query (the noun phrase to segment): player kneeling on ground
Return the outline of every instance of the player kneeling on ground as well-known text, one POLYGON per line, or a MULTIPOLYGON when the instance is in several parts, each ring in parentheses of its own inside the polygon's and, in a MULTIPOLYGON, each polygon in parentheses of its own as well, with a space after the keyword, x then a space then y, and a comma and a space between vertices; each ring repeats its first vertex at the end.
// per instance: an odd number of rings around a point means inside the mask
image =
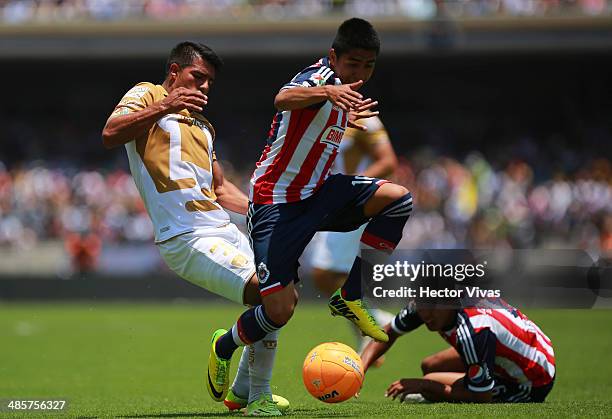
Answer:
POLYGON ((424 376, 420 378, 405 378, 390 383, 385 396, 405 400, 425 400, 433 402, 543 402, 553 386, 555 378, 555 359, 551 341, 537 326, 518 310, 502 300, 481 301, 468 308, 456 308, 447 302, 413 302, 400 312, 385 328, 390 338, 387 343, 373 342, 364 350, 362 358, 365 372, 374 361, 391 347, 398 337, 425 324, 430 331, 438 332, 452 347, 425 358, 421 364, 424 376))

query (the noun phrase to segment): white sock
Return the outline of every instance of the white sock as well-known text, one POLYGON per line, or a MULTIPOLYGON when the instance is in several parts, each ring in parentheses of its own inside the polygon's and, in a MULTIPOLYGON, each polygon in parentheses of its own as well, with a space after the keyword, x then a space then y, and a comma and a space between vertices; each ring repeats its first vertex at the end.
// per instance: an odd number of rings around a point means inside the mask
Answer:
POLYGON ((268 334, 261 340, 251 345, 253 349, 253 356, 249 358, 249 374, 250 378, 249 403, 258 399, 263 394, 272 395, 270 384, 275 357, 277 348, 278 330, 268 334))
POLYGON ((239 363, 238 369, 234 380, 231 388, 233 393, 237 396, 244 399, 248 399, 250 382, 249 375, 249 356, 250 350, 252 345, 243 347, 242 354, 239 363))

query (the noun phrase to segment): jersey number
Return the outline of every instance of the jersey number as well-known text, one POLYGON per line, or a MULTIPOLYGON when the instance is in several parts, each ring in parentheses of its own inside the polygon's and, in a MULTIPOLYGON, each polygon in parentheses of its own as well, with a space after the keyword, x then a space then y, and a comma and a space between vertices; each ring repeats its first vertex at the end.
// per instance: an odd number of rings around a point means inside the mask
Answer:
MULTIPOLYGON (((145 146, 139 153, 159 193, 165 193, 182 189, 191 189, 198 185, 193 173, 195 171, 200 178, 212 177, 211 163, 208 151, 208 141, 204 133, 198 129, 191 129, 187 124, 177 121, 176 115, 168 115, 158 122, 159 127, 155 127, 151 137, 145 146), (188 139, 186 142, 181 139, 188 139)), ((207 211, 220 209, 214 202, 216 198, 214 192, 202 187, 201 192, 209 199, 205 200, 190 200, 185 203, 185 210, 190 211, 207 211)))

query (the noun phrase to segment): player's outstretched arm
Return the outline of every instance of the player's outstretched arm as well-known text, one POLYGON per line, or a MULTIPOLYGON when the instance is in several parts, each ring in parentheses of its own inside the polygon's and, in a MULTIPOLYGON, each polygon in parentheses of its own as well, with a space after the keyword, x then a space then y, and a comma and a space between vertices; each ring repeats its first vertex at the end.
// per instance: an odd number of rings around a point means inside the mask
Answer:
POLYGON ((390 175, 396 170, 398 163, 397 157, 390 142, 384 142, 372 144, 368 149, 368 154, 373 162, 360 174, 368 177, 381 178, 385 178, 390 175))
POLYGON ((385 393, 385 397, 390 397, 395 400, 397 397, 402 403, 409 394, 420 394, 426 399, 433 402, 460 402, 487 403, 492 401, 492 391, 480 392, 474 392, 467 389, 462 378, 456 378, 462 374, 454 373, 433 373, 421 378, 404 378, 391 383, 385 393))
POLYGON ((363 96, 357 90, 363 84, 363 80, 351 84, 335 85, 329 85, 313 87, 295 87, 287 89, 283 89, 276 95, 274 104, 277 110, 281 111, 307 108, 312 105, 328 100, 345 111, 350 109, 359 107, 362 103, 363 96))
POLYGON ((213 173, 215 189, 215 194, 217 197, 217 201, 223 208, 241 214, 246 215, 248 208, 248 198, 241 190, 228 180, 224 178, 221 166, 217 161, 213 161, 213 173))
POLYGON ((384 327, 384 331, 388 334, 389 338, 388 342, 380 342, 372 340, 366 347, 363 351, 361 355, 362 363, 364 369, 364 373, 367 372, 368 368, 381 356, 385 354, 391 347, 397 339, 401 335, 397 333, 392 329, 390 324, 388 324, 384 327))
POLYGON ((204 106, 207 102, 207 96, 200 92, 180 87, 173 90, 167 97, 160 101, 156 102, 141 110, 130 112, 120 104, 117 107, 111 116, 107 121, 102 133, 102 138, 104 146, 109 149, 115 147, 128 143, 144 133, 152 127, 155 122, 165 115, 186 109, 192 111, 201 112, 204 106), (122 113, 123 108, 130 113, 122 113))

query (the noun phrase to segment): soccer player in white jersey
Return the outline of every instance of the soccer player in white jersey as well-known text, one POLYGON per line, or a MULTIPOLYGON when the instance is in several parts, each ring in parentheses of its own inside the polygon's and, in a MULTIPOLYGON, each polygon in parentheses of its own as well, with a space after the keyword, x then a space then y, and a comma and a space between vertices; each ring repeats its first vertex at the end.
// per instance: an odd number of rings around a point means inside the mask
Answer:
MULTIPOLYGON (((378 115, 370 109, 378 103, 365 97, 357 91, 372 76, 380 48, 378 35, 370 23, 362 19, 352 18, 341 24, 328 55, 300 72, 276 94, 274 103, 277 110, 261 157, 251 178, 250 203, 247 221, 262 297, 262 304, 245 311, 229 331, 218 329, 213 336, 213 348, 210 357, 213 375, 216 364, 229 364, 233 353, 240 346, 251 344, 284 326, 292 316, 297 302, 298 260, 307 244, 317 231, 352 231, 367 222, 361 241, 374 252, 388 254, 398 245, 412 208, 412 196, 406 188, 381 179, 340 174, 329 175, 346 127, 364 128, 358 120, 378 115)), ((389 338, 369 312, 362 299, 362 261, 358 255, 343 287, 333 295, 328 304, 332 313, 350 319, 364 334, 384 342, 389 338)))
MULTIPOLYGON (((335 162, 331 172, 380 178, 387 178, 393 173, 397 166, 397 157, 393 149, 388 133, 379 117, 375 116, 363 120, 366 131, 353 128, 347 128, 342 139, 335 162)), ((329 296, 343 285, 359 252, 360 238, 365 230, 366 224, 350 232, 318 232, 310 244, 310 262, 313 268, 312 274, 316 287, 329 296)), ((371 313, 380 325, 386 325, 395 315, 380 309, 372 309, 371 313)), ((358 351, 362 351, 371 340, 361 334, 355 327, 358 351)), ((384 360, 382 356, 378 361, 378 365, 384 360)))
MULTIPOLYGON (((215 130, 201 112, 208 103, 207 95, 223 62, 209 47, 198 43, 182 42, 171 51, 167 64, 167 75, 161 86, 146 82, 139 83, 127 92, 113 111, 103 130, 103 143, 108 148, 125 145, 132 175, 155 228, 155 241, 164 260, 173 271, 186 280, 237 303, 254 306, 261 304, 252 252, 247 239, 231 221, 225 209, 246 215, 248 202, 246 195, 224 178, 214 151, 215 130)), ((247 407, 247 413, 254 415, 266 413, 260 409, 261 400, 272 400, 270 382, 277 342, 277 334, 275 330, 244 350, 234 384, 228 395, 228 386, 221 388, 209 375, 206 380, 209 393, 215 401, 224 401, 230 410, 247 407)), ((277 397, 276 409, 287 407, 288 401, 277 397)), ((225 371, 217 370, 215 374, 227 382, 229 369, 225 371)))

